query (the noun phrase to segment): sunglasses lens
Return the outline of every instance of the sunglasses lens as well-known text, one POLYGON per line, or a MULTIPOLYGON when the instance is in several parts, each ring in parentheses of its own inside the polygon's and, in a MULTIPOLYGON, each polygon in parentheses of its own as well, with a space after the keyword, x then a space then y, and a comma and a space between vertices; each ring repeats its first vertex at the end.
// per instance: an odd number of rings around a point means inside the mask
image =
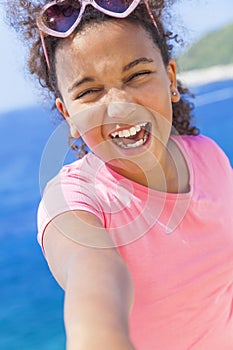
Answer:
POLYGON ((43 22, 48 28, 61 33, 65 33, 66 32, 70 29, 77 19, 79 15, 80 11, 80 6, 76 5, 75 7, 70 5, 66 4, 60 4, 62 5, 57 4, 50 7, 44 12, 43 17, 43 22))
POLYGON ((109 11, 117 13, 124 13, 130 6, 133 2, 135 0, 95 0, 96 4, 97 4, 102 8, 109 11))

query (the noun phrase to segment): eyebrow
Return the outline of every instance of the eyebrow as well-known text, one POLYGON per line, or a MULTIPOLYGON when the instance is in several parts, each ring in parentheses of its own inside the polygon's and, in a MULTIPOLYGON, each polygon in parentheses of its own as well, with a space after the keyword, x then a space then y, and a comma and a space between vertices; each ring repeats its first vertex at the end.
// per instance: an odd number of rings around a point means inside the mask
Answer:
POLYGON ((153 62, 153 59, 148 58, 144 57, 141 57, 131 62, 125 66, 123 68, 123 72, 127 71, 137 65, 141 63, 149 63, 153 62))
MULTIPOLYGON (((123 72, 125 72, 129 70, 135 66, 141 63, 149 63, 153 62, 153 60, 149 58, 143 57, 141 57, 131 62, 123 67, 123 72)), ((83 84, 89 82, 94 82, 94 78, 90 77, 86 77, 73 83, 68 89, 68 93, 72 92, 74 89, 83 84)))
POLYGON ((68 91, 69 93, 79 86, 87 82, 93 82, 94 80, 94 79, 90 77, 86 77, 82 79, 75 82, 73 83, 75 84, 71 85, 72 86, 68 88, 68 91))

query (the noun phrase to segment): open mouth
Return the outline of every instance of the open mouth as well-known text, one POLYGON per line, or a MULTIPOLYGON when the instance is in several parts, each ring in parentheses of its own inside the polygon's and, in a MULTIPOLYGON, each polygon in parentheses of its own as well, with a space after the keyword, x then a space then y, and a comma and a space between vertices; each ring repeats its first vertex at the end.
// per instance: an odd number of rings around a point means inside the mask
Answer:
POLYGON ((110 135, 114 143, 118 146, 125 149, 134 148, 144 145, 147 141, 149 137, 150 133, 151 125, 148 121, 144 123, 140 123, 136 125, 126 128, 117 130, 111 133, 110 135))

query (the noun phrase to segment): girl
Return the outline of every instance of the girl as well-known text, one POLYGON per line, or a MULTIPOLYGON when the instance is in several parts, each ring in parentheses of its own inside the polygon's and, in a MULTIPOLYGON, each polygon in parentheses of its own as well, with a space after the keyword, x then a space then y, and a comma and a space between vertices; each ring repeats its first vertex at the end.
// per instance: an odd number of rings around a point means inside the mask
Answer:
POLYGON ((76 0, 47 2, 45 6, 19 0, 11 6, 11 18, 23 32, 30 45, 29 68, 54 95, 56 106, 68 123, 72 137, 81 137, 85 144, 79 151, 91 150, 83 158, 63 167, 57 176, 47 184, 38 212, 39 240, 53 275, 65 291, 64 317, 67 337, 67 350, 87 349, 189 350, 229 350, 233 348, 233 215, 232 170, 225 155, 213 141, 198 134, 198 130, 190 124, 191 106, 185 98, 187 92, 176 79, 176 63, 172 60, 170 40, 177 37, 165 31, 162 21, 162 12, 169 1, 125 0, 76 0))

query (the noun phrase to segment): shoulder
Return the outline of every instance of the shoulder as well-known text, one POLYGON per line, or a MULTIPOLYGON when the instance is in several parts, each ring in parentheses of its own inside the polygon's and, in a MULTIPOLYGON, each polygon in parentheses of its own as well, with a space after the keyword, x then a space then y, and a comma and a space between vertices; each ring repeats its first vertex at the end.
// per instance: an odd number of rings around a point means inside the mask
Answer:
POLYGON ((70 177, 74 176, 75 177, 80 176, 80 174, 85 174, 87 178, 88 177, 94 173, 98 172, 99 169, 103 167, 104 164, 103 161, 92 153, 88 153, 88 154, 83 157, 83 158, 66 165, 62 167, 61 171, 60 172, 60 176, 66 177, 70 177))
POLYGON ((216 149, 220 150, 220 148, 214 140, 204 135, 200 134, 198 135, 187 135, 173 136, 173 139, 180 143, 184 143, 184 145, 190 149, 195 149, 193 150, 200 149, 204 150, 208 149, 208 150, 212 149, 216 149))
POLYGON ((69 164, 64 165, 61 169, 52 179, 47 182, 44 192, 48 191, 52 187, 56 187, 57 185, 62 186, 69 187, 69 185, 75 185, 87 183, 89 184, 93 182, 99 171, 99 170, 103 168, 104 164, 100 159, 93 154, 89 153, 81 159, 75 161, 69 164))
POLYGON ((212 164, 220 165, 227 168, 232 170, 228 157, 226 155, 219 145, 212 139, 208 137, 203 135, 199 135, 195 136, 181 135, 183 136, 174 136, 173 139, 180 145, 181 149, 187 151, 190 157, 192 162, 203 162, 206 166, 210 166, 212 164))
POLYGON ((224 152, 215 141, 203 135, 193 136, 188 136, 176 136, 173 138, 180 148, 183 153, 188 166, 191 180, 190 180, 194 187, 200 191, 200 188, 205 188, 205 193, 209 187, 209 191, 216 192, 221 182, 221 189, 225 188, 225 192, 229 194, 232 193, 233 183, 233 171, 229 160, 224 152))
POLYGON ((39 233, 38 236, 39 242, 42 242, 43 233, 49 222, 60 214, 71 211, 86 211, 98 217, 102 223, 104 220, 102 209, 100 203, 98 194, 95 188, 96 177, 98 177, 99 170, 104 163, 93 154, 88 154, 87 156, 70 164, 63 166, 58 174, 48 182, 44 190, 42 199, 39 205, 38 212, 38 229, 39 233))
MULTIPOLYGON (((97 157, 91 153, 83 158, 67 165, 63 166, 59 173, 48 182, 43 192, 42 200, 40 206, 43 205, 50 214, 52 216, 60 211, 76 210, 80 210, 84 205, 90 207, 99 204, 98 195, 95 189, 97 180, 100 176, 100 169, 104 168, 104 163, 97 157)), ((101 179, 105 179, 104 175, 101 179)))

